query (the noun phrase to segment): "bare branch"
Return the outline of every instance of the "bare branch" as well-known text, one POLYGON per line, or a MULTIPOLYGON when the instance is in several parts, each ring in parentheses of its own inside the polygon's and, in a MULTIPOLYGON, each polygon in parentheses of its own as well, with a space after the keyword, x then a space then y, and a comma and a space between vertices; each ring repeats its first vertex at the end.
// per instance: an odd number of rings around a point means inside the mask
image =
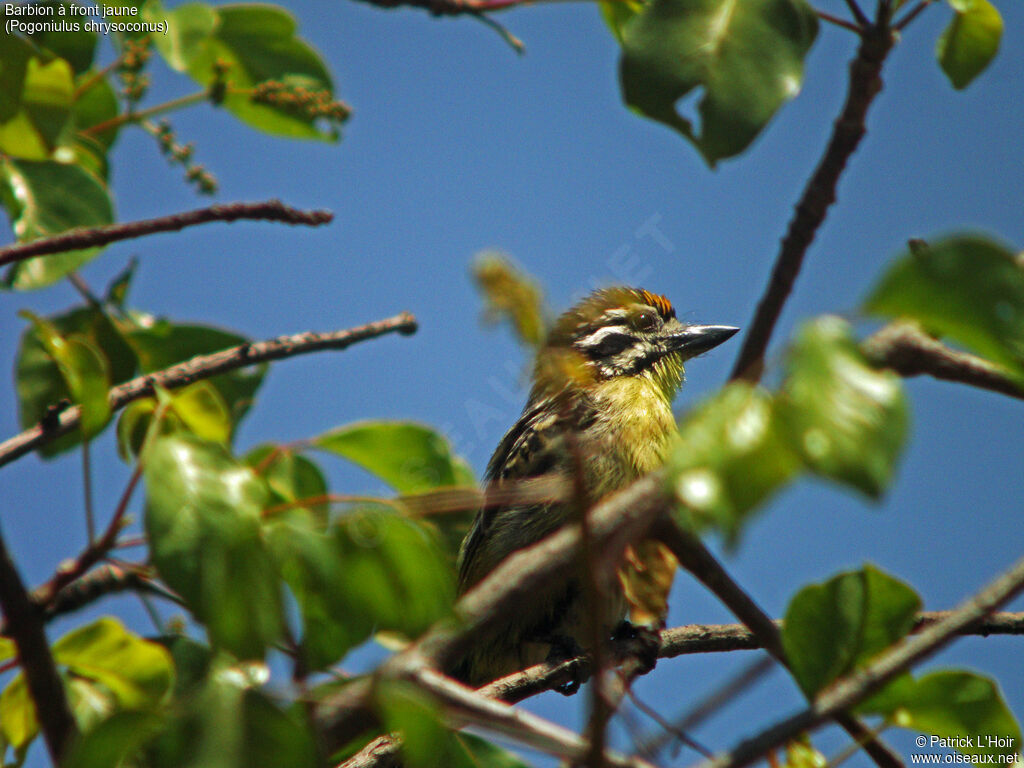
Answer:
POLYGON ((187 212, 150 219, 89 228, 78 228, 55 236, 0 248, 0 266, 22 261, 29 258, 85 248, 102 246, 119 240, 130 239, 161 232, 177 231, 187 227, 215 221, 229 222, 241 219, 251 219, 281 222, 294 225, 316 226, 330 222, 334 214, 324 210, 305 211, 286 206, 279 199, 264 202, 220 204, 187 212))
MULTIPOLYGON (((342 350, 355 343, 395 332, 407 335, 416 332, 416 320, 411 314, 403 312, 395 316, 354 328, 326 333, 309 332, 278 337, 274 339, 244 344, 207 355, 201 355, 161 371, 138 377, 111 389, 109 395, 111 409, 116 411, 135 400, 152 395, 156 386, 173 389, 232 370, 261 363, 327 349, 342 350)), ((61 412, 49 423, 41 423, 0 444, 0 467, 37 448, 75 429, 80 423, 81 414, 79 406, 72 406, 61 412)))
POLYGON ((46 637, 43 616, 37 605, 32 601, 1 537, 0 538, 0 604, 4 617, 4 630, 16 645, 19 664, 24 674, 29 692, 35 704, 37 718, 53 764, 58 766, 79 731, 71 713, 63 683, 59 674, 46 637))
POLYGON ((855 59, 851 62, 847 96, 841 113, 836 121, 826 150, 803 192, 781 244, 770 279, 750 324, 730 378, 757 381, 761 375, 765 352, 776 324, 801 268, 804 257, 826 217, 829 207, 835 202, 838 182, 847 164, 866 132, 866 119, 869 108, 882 87, 881 70, 895 40, 894 33, 887 26, 887 19, 880 19, 878 23, 863 27, 861 41, 855 59))
POLYGON ((1024 590, 1024 557, 990 584, 949 614, 881 655, 874 662, 835 682, 820 694, 809 707, 795 715, 780 721, 758 734, 738 744, 731 750, 701 764, 701 768, 741 768, 756 761, 769 751, 780 746, 799 733, 816 727, 850 709, 897 676, 943 647, 956 637, 1024 590))
POLYGON ((877 366, 889 368, 905 378, 925 374, 937 379, 962 383, 1018 398, 1024 399, 1024 386, 1010 376, 1007 371, 983 359, 970 354, 953 350, 925 333, 917 325, 907 322, 895 322, 886 326, 862 342, 861 348, 867 358, 877 366))

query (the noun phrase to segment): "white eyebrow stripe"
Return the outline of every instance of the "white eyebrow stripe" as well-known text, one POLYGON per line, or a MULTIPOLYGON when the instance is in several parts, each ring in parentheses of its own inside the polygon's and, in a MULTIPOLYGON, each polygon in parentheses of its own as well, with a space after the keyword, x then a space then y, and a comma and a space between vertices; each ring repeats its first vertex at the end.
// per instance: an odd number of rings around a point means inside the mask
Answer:
POLYGON ((585 348, 590 348, 598 346, 607 336, 612 335, 630 336, 623 331, 623 326, 606 326, 600 328, 588 335, 576 341, 576 345, 585 348))

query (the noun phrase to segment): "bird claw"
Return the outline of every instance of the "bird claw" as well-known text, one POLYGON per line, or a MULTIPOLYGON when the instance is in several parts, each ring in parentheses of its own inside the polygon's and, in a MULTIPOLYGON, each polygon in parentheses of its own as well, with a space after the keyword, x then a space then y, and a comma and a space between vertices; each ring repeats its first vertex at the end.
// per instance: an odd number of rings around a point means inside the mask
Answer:
MULTIPOLYGON (((551 647, 545 662, 553 666, 562 665, 574 660, 583 655, 583 650, 574 638, 563 635, 556 635, 546 639, 551 647)), ((565 670, 571 676, 568 681, 555 687, 554 690, 565 696, 571 696, 578 692, 582 682, 581 665, 577 660, 565 670)))

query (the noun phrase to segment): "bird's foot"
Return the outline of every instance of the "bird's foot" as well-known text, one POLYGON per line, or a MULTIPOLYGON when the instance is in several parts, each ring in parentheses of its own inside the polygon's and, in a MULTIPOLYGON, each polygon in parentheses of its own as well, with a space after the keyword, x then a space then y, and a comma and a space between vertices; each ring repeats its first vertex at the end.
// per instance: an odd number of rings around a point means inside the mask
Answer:
POLYGON ((637 665, 636 674, 646 674, 654 669, 660 652, 661 644, 659 631, 646 625, 635 625, 624 619, 615 629, 612 638, 616 646, 616 651, 634 659, 637 665))
POLYGON ((585 652, 574 638, 564 635, 554 635, 544 639, 550 644, 550 650, 546 659, 546 663, 552 665, 563 665, 571 661, 565 671, 571 678, 554 689, 565 696, 574 695, 579 689, 583 681, 582 666, 579 659, 585 652))

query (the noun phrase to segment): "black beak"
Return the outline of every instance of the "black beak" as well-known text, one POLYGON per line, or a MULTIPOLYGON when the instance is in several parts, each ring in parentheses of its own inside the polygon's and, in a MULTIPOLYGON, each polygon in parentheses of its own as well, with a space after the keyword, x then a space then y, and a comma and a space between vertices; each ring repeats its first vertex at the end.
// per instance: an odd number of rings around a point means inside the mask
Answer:
POLYGON ((690 325, 683 327, 669 337, 668 343, 672 351, 682 352, 685 358, 690 358, 708 351, 724 342, 737 333, 740 329, 732 326, 718 325, 690 325))

